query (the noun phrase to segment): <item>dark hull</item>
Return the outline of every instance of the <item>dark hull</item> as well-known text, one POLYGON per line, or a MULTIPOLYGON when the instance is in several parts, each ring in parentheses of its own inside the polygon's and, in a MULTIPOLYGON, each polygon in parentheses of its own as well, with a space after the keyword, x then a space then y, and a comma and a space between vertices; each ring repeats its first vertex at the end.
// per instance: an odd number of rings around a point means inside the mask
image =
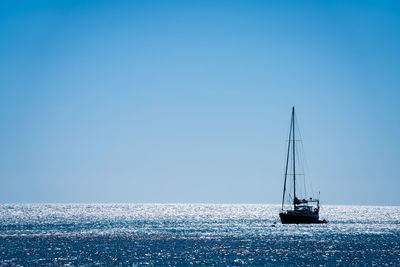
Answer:
POLYGON ((321 221, 319 220, 319 216, 317 215, 307 215, 295 214, 279 213, 282 224, 309 224, 322 223, 326 223, 326 221, 325 220, 321 221))

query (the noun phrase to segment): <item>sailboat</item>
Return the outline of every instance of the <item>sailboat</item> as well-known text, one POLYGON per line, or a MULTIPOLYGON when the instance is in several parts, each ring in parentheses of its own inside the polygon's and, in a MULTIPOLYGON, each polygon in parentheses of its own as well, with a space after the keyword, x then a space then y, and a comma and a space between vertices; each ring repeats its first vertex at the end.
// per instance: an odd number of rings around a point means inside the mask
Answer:
POLYGON ((299 199, 296 193, 296 175, 298 176, 301 174, 296 174, 296 142, 298 141, 295 137, 295 109, 293 106, 292 111, 289 135, 289 139, 287 152, 285 172, 283 193, 281 210, 279 214, 282 224, 301 224, 322 223, 326 223, 326 220, 319 220, 319 209, 320 211, 319 199, 313 198, 307 198, 299 199), (289 206, 285 208, 285 198, 286 194, 289 206), (294 190, 287 192, 287 183, 294 190))

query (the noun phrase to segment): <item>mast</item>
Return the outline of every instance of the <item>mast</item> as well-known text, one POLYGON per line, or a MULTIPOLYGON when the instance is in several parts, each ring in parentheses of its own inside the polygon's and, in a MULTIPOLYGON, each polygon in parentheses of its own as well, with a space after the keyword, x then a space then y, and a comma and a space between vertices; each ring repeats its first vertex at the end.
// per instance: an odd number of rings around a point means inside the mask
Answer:
POLYGON ((293 174, 294 196, 294 200, 293 204, 295 209, 296 201, 296 180, 295 163, 295 125, 294 121, 295 119, 294 114, 295 116, 295 109, 293 105, 292 110, 292 128, 293 134, 292 139, 293 145, 292 145, 293 169, 293 174))
POLYGON ((282 211, 284 207, 284 204, 286 188, 287 175, 289 162, 290 149, 291 143, 292 127, 292 123, 293 117, 292 115, 290 126, 289 137, 288 146, 287 155, 285 171, 284 187, 283 191, 282 204, 282 211))

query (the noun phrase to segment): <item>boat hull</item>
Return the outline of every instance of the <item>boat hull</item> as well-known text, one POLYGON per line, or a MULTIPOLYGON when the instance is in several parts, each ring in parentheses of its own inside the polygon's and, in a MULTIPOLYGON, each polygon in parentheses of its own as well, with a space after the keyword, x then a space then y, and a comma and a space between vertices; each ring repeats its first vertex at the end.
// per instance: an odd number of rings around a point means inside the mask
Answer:
POLYGON ((279 215, 280 215, 280 217, 282 224, 308 224, 321 223, 325 223, 325 221, 320 221, 319 218, 318 214, 290 214, 281 212, 279 215))

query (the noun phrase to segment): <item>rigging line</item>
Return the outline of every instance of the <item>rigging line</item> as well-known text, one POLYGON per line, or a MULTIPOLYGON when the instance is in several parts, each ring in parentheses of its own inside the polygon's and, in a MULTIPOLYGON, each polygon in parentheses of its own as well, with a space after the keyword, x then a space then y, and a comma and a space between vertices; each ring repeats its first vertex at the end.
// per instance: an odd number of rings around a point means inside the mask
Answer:
MULTIPOLYGON (((315 196, 315 194, 312 184, 311 173, 309 167, 308 160, 307 162, 307 157, 304 155, 304 163, 308 177, 308 179, 307 179, 313 196, 315 196)), ((304 154, 305 154, 305 151, 303 146, 302 149, 304 154)))
MULTIPOLYGON (((289 126, 287 126, 286 136, 290 138, 291 127, 291 123, 289 126)), ((285 159, 286 161, 286 157, 287 155, 285 152, 282 156, 282 161, 283 163, 285 159)), ((288 138, 285 142, 284 148, 285 147, 286 149, 287 145, 286 143, 289 141, 288 138)), ((283 172, 284 174, 285 167, 283 167, 283 172)))
MULTIPOLYGON (((301 157, 302 167, 304 171, 305 172, 306 172, 306 168, 305 167, 306 164, 305 159, 306 158, 304 152, 304 148, 305 147, 301 146, 300 145, 301 149, 299 149, 301 154, 301 157)), ((303 183, 304 191, 307 197, 309 197, 307 190, 307 178, 305 175, 303 178, 303 183)))
MULTIPOLYGON (((314 190, 312 185, 311 172, 310 172, 308 163, 304 147, 303 142, 299 142, 301 143, 301 149, 304 155, 303 154, 303 158, 306 174, 307 172, 308 180, 307 178, 310 187, 313 198, 315 195, 314 190)), ((303 138, 300 130, 298 126, 297 125, 298 130, 298 134, 301 140, 303 140, 303 138)))
MULTIPOLYGON (((296 150, 296 154, 298 161, 298 165, 297 163, 298 168, 302 170, 304 173, 304 161, 301 149, 297 148, 296 150)), ((301 175, 303 176, 299 184, 301 185, 302 183, 303 187, 303 190, 302 195, 303 193, 303 198, 307 198, 307 192, 306 188, 305 175, 301 175)), ((298 175, 297 172, 296 175, 298 175)), ((301 188, 300 186, 299 189, 301 188)), ((299 195, 300 197, 300 194, 299 195)))
MULTIPOLYGON (((301 146, 298 145, 297 151, 299 162, 299 168, 300 166, 304 174, 305 170, 304 166, 305 164, 304 160, 305 158, 303 146, 299 145, 301 146)), ((305 175, 303 175, 302 180, 303 190, 304 198, 308 198, 309 197, 307 193, 306 179, 305 175)), ((299 135, 300 133, 300 128, 298 124, 297 126, 298 130, 297 128, 299 135)))
MULTIPOLYGON (((305 161, 304 148, 303 144, 299 145, 301 146, 297 145, 296 154, 298 161, 298 165, 300 169, 300 166, 303 172, 305 171, 304 164, 305 166, 305 161)), ((302 181, 303 189, 303 197, 307 198, 308 196, 307 194, 306 177, 303 177, 302 181)), ((302 139, 299 125, 298 121, 296 121, 294 128, 298 131, 298 136, 300 136, 300 140, 302 139)), ((297 116, 294 118, 297 120, 297 116)))
POLYGON ((288 203, 290 206, 293 201, 293 198, 289 192, 288 199, 288 203))
POLYGON ((306 183, 306 179, 304 175, 303 177, 303 182, 304 192, 305 196, 307 196, 308 198, 307 192, 306 183))
MULTIPOLYGON (((286 189, 286 181, 287 175, 285 174, 284 189, 282 199, 282 209, 284 208, 285 194, 287 194, 288 193, 286 189)), ((290 139, 291 134, 291 130, 292 124, 291 122, 287 127, 286 134, 286 136, 290 139)), ((282 161, 286 160, 287 156, 288 155, 284 154, 282 156, 282 161)), ((286 166, 284 166, 283 169, 283 173, 285 173, 286 166)), ((290 198, 288 197, 285 199, 287 200, 290 198)), ((289 145, 288 143, 287 145, 289 145)), ((287 170, 286 171, 287 173, 287 170)), ((290 186, 290 183, 289 184, 290 186)))
POLYGON ((287 205, 291 205, 293 202, 293 196, 292 198, 291 193, 293 188, 292 187, 292 183, 289 182, 287 185, 287 188, 286 193, 287 199, 285 204, 287 205))
MULTIPOLYGON (((302 144, 301 144, 302 162, 304 171, 309 174, 308 167, 306 160, 307 160, 306 157, 304 149, 304 145, 302 144)), ((310 184, 310 178, 304 177, 303 185, 305 190, 306 195, 309 197, 308 193, 307 192, 307 180, 309 183, 309 188, 312 189, 312 186, 310 184)), ((312 194, 311 192, 311 197, 313 197, 313 192, 312 194)), ((300 132, 299 134, 301 134, 300 132)), ((312 192, 312 190, 310 191, 312 192)))
MULTIPOLYGON (((289 141, 288 145, 288 151, 286 159, 285 173, 284 182, 284 187, 282 197, 282 210, 284 206, 285 195, 286 191, 286 186, 287 176, 288 168, 290 147, 291 143, 289 141)), ((290 129, 289 132, 289 140, 290 140, 292 134, 293 126, 293 122, 294 118, 292 114, 290 129)), ((293 139, 294 137, 294 132, 293 134, 293 139)))

